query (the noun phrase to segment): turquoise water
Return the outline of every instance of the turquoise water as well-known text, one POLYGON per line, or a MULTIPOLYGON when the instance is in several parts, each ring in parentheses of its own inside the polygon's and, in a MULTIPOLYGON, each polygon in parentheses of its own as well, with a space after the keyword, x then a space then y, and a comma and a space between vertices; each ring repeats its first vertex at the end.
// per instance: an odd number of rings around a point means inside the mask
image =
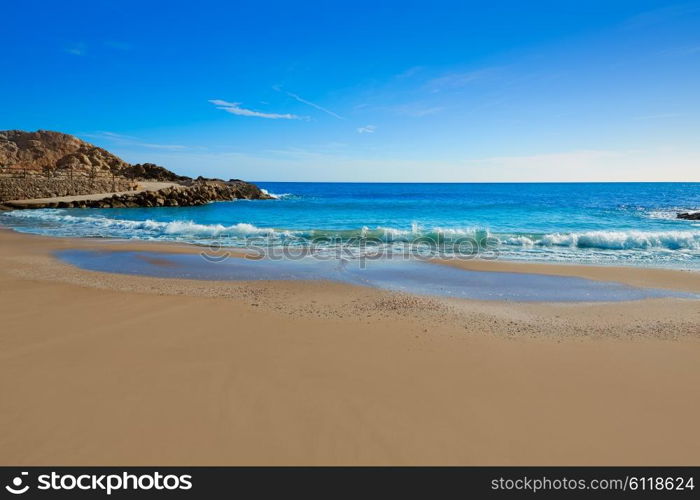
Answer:
POLYGON ((228 247, 254 246, 265 250, 312 245, 318 253, 337 251, 341 247, 350 255, 360 255, 370 250, 391 253, 431 252, 475 258, 632 265, 700 269, 700 222, 675 219, 676 212, 700 210, 700 183, 496 184, 373 184, 351 183, 258 183, 263 188, 279 196, 278 200, 226 202, 187 208, 26 210, 0 214, 0 224, 25 232, 57 236, 100 237, 179 241, 228 247))

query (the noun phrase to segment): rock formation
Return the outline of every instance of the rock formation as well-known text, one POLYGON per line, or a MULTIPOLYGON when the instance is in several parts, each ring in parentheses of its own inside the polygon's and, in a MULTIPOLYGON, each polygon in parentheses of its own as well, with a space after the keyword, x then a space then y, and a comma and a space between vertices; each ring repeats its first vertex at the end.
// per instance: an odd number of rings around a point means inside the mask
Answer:
POLYGON ((700 220, 700 211, 694 211, 696 212, 677 213, 677 218, 689 220, 700 220))
POLYGON ((269 199, 269 195, 261 192, 255 185, 241 181, 230 182, 218 181, 194 181, 188 185, 175 185, 155 191, 140 191, 135 193, 117 194, 98 200, 89 200, 46 202, 26 204, 22 203, 5 202, 6 207, 10 209, 21 208, 117 208, 200 206, 215 201, 229 201, 237 199, 269 199))
POLYGON ((75 174, 93 174, 95 170, 118 174, 119 170, 130 165, 118 157, 101 148, 95 146, 70 135, 57 132, 41 130, 34 132, 26 132, 18 130, 0 131, 0 167, 10 172, 20 172, 24 174, 44 174, 48 170, 73 170, 75 174))
POLYGON ((49 131, 26 132, 17 130, 0 131, 0 202, 10 208, 83 207, 122 207, 189 206, 239 198, 254 199, 266 199, 271 198, 256 186, 239 180, 222 181, 218 179, 192 178, 178 175, 163 167, 150 163, 132 165, 105 150, 67 134, 49 131), (115 192, 128 192, 120 195, 111 195, 99 200, 62 201, 30 204, 7 201, 89 195, 115 192), (173 186, 155 191, 138 190, 140 181, 171 182, 173 186))
POLYGON ((120 170, 120 175, 132 179, 146 179, 167 182, 181 182, 190 181, 191 177, 180 176, 172 172, 161 166, 150 163, 140 164, 128 165, 120 170))

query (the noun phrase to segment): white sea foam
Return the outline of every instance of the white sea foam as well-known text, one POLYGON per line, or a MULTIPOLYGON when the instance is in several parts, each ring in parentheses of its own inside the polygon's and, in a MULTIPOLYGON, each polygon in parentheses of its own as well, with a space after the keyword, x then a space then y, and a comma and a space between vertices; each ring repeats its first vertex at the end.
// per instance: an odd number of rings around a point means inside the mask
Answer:
POLYGON ((69 225, 73 228, 80 226, 84 229, 105 233, 104 236, 114 236, 128 237, 134 234, 141 236, 145 233, 152 237, 156 237, 160 235, 169 236, 192 237, 208 237, 213 238, 221 236, 288 236, 293 234, 289 231, 279 231, 268 228, 259 228, 251 224, 241 223, 226 226, 221 224, 201 224, 190 221, 156 221, 149 219, 143 221, 93 216, 75 216, 64 213, 60 210, 47 209, 43 210, 12 211, 4 215, 25 220, 32 219, 39 223, 54 223, 54 226, 62 226, 69 225))
POLYGON ((508 245, 528 247, 532 247, 535 245, 535 241, 531 238, 527 236, 519 235, 506 237, 498 240, 503 244, 508 245))
POLYGON ((615 250, 661 248, 673 250, 686 249, 700 249, 700 232, 694 231, 677 231, 655 232, 629 231, 596 231, 583 233, 575 233, 559 239, 563 244, 580 248, 597 248, 615 250))
POLYGON ((186 241, 198 241, 219 238, 225 243, 255 237, 269 238, 274 240, 328 238, 344 241, 359 238, 373 238, 387 243, 414 242, 420 238, 441 242, 455 242, 464 237, 480 241, 489 236, 505 247, 519 247, 523 249, 551 248, 590 249, 610 251, 628 250, 700 251, 700 232, 693 223, 693 229, 674 231, 597 231, 539 234, 502 234, 492 233, 483 228, 473 227, 458 228, 444 227, 423 228, 416 224, 409 229, 376 226, 372 228, 368 226, 350 230, 316 229, 301 230, 295 229, 266 228, 243 222, 231 225, 215 224, 203 224, 187 220, 166 221, 117 219, 92 215, 72 215, 56 208, 7 212, 3 216, 16 221, 15 227, 41 233, 84 236, 89 235, 124 238, 175 239, 186 241))
POLYGON ((265 194, 271 197, 271 198, 279 200, 279 199, 283 199, 288 198, 294 196, 290 193, 284 193, 278 194, 270 192, 267 190, 262 188, 259 190, 265 194))
POLYGON ((691 210, 683 208, 673 208, 675 209, 657 210, 651 211, 647 213, 647 217, 651 219, 674 220, 684 224, 685 220, 677 218, 677 214, 682 213, 688 213, 692 214, 700 211, 695 210, 691 210))
POLYGON ((538 237, 514 236, 501 240, 501 242, 510 245, 582 248, 613 250, 628 250, 635 249, 700 250, 700 231, 679 231, 649 232, 630 230, 632 231, 596 231, 569 233, 555 233, 542 235, 538 237))

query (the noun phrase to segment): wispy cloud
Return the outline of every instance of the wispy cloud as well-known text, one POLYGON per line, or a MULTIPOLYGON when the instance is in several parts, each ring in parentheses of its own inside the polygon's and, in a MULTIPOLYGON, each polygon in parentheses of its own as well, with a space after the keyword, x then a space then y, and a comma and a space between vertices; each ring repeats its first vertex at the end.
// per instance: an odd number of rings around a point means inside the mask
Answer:
POLYGON ((394 109, 395 112, 401 115, 413 117, 421 117, 430 115, 438 113, 446 109, 442 106, 429 106, 413 103, 411 104, 407 104, 396 106, 394 109))
POLYGON ((413 66, 400 73, 396 75, 395 74, 395 78, 400 79, 409 78, 414 76, 419 73, 425 69, 423 66, 413 66))
POLYGON ((659 52, 660 55, 669 56, 677 56, 679 57, 700 54, 700 43, 697 44, 675 47, 663 50, 659 52))
POLYGON ((153 149, 176 151, 188 149, 187 146, 175 144, 160 144, 148 142, 134 136, 124 135, 108 131, 101 131, 91 134, 82 134, 83 137, 95 139, 107 140, 115 144, 129 146, 135 146, 153 149))
POLYGON ((128 51, 133 49, 133 47, 130 43, 119 41, 110 40, 104 42, 104 45, 110 48, 123 51, 128 51))
POLYGON ((636 116, 632 119, 639 120, 649 120, 658 119, 673 118, 683 116, 683 113, 659 113, 655 114, 636 116))
POLYGON ((367 126, 360 127, 356 129, 358 134, 366 134, 364 133, 372 134, 376 131, 377 127, 374 125, 365 125, 367 126))
POLYGON ((476 70, 473 71, 449 73, 429 80, 425 85, 428 90, 434 93, 462 88, 471 83, 485 77, 494 71, 493 67, 484 69, 476 70))
POLYGON ((82 56, 86 54, 86 48, 85 44, 81 43, 72 45, 69 46, 64 48, 64 52, 71 55, 78 56, 82 56))
POLYGON ((261 117, 259 118, 274 119, 303 120, 309 119, 306 117, 288 113, 283 114, 277 113, 269 113, 256 111, 240 107, 241 103, 229 102, 217 99, 209 100, 209 102, 214 105, 219 109, 223 110, 229 113, 240 116, 261 117))
POLYGON ((294 99, 299 102, 314 108, 323 112, 340 120, 344 120, 345 118, 334 112, 313 102, 310 101, 303 98, 298 95, 288 91, 283 90, 280 86, 273 86, 273 89, 278 92, 281 92, 294 99))
POLYGON ((686 3, 668 5, 663 7, 641 12, 629 18, 623 23, 622 28, 633 29, 645 28, 657 24, 669 22, 680 17, 686 17, 700 14, 700 5, 694 2, 686 3))
MULTIPOLYGON (((120 51, 129 51, 133 49, 132 45, 128 43, 119 41, 108 40, 103 42, 94 44, 90 47, 92 53, 97 53, 106 49, 104 48, 120 51)), ((88 53, 88 48, 87 44, 81 42, 68 45, 63 47, 63 52, 75 56, 86 56, 88 53)))

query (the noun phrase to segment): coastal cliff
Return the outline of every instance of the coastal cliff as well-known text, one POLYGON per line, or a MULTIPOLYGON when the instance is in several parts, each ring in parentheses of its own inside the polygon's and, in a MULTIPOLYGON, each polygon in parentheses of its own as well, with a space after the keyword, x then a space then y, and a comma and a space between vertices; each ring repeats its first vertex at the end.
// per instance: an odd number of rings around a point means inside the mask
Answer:
POLYGON ((34 132, 10 130, 0 132, 0 204, 8 208, 60 208, 79 207, 84 208, 182 206, 194 206, 216 201, 239 199, 269 199, 269 195, 253 184, 238 180, 207 179, 200 177, 196 179, 178 175, 163 167, 151 163, 130 164, 106 150, 64 133, 41 130, 34 132))

